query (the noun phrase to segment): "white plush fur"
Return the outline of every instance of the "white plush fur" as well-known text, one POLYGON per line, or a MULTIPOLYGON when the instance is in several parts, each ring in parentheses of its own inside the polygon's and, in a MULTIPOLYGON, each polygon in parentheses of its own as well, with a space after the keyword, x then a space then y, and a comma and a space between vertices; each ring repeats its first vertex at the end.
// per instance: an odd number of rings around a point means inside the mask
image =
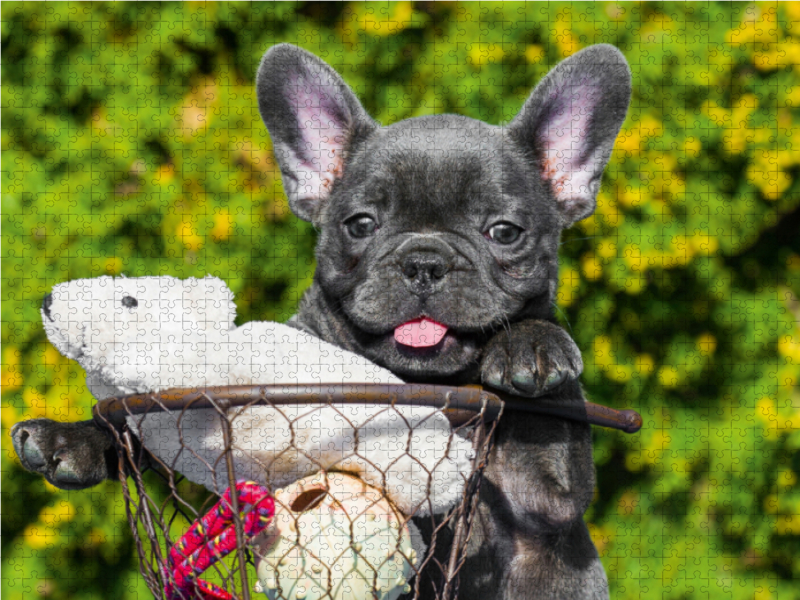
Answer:
MULTIPOLYGON (((319 383, 402 383, 395 375, 363 358, 288 326, 272 322, 252 322, 236 328, 233 295, 222 280, 212 277, 182 280, 171 277, 101 278, 73 280, 54 287, 48 314, 41 313, 48 337, 63 355, 77 361, 87 371, 87 384, 96 399, 182 387, 246 384, 319 383)), ((406 514, 440 513, 459 501, 473 452, 468 441, 452 433, 448 420, 439 410, 423 407, 390 407, 374 405, 302 405, 298 406, 232 408, 226 413, 233 423, 233 453, 237 478, 247 478, 278 488, 322 469, 348 471, 381 489, 406 514)), ((129 418, 129 425, 152 453, 191 480, 221 494, 228 485, 220 416, 215 410, 191 410, 184 413, 151 413, 145 417, 129 418)))

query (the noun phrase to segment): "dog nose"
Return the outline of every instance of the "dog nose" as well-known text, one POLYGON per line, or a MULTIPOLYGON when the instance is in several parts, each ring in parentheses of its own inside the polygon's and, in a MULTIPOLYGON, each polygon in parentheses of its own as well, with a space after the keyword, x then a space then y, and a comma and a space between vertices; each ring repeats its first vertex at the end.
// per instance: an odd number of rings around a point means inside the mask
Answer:
POLYGON ((44 313, 49 320, 53 320, 50 313, 50 308, 52 304, 52 294, 48 294, 44 297, 42 309, 44 313))
POLYGON ((413 252, 405 257, 400 266, 403 274, 412 286, 412 290, 416 293, 423 293, 429 290, 435 282, 442 279, 450 269, 445 258, 438 254, 433 252, 413 252))

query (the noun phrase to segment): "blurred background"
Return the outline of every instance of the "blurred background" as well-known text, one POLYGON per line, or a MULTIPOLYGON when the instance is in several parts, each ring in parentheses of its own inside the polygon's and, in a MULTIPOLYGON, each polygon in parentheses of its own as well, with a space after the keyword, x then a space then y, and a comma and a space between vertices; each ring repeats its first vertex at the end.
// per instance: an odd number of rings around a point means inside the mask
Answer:
POLYGON ((800 570, 800 390, 800 148, 800 54, 800 3, 347 3, 2 3, 2 598, 129 599, 150 597, 138 575, 119 484, 109 482, 86 491, 62 492, 21 468, 6 432, 17 421, 41 416, 67 422, 88 419, 94 401, 85 388, 83 371, 47 344, 38 309, 52 285, 69 279, 106 275, 218 275, 236 292, 240 322, 289 318, 313 275, 315 231, 289 213, 267 133, 259 118, 253 89, 256 66, 265 49, 278 42, 293 42, 319 55, 344 76, 368 109, 384 125, 419 115, 453 112, 499 124, 512 119, 536 82, 559 60, 594 42, 614 43, 626 55, 633 72, 633 101, 600 192, 597 213, 563 236, 559 316, 584 353, 586 394, 595 402, 640 410, 646 425, 636 436, 596 428, 594 438, 599 491, 586 517, 610 579, 613 599, 798 598, 800 570))

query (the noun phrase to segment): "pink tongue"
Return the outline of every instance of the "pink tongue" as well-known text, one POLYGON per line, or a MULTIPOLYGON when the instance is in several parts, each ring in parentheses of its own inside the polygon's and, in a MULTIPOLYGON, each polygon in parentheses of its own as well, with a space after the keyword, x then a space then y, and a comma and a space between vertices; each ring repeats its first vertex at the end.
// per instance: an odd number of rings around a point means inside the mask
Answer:
POLYGON ((421 318, 402 324, 396 328, 394 336, 396 341, 400 344, 416 348, 433 346, 440 342, 446 333, 448 328, 441 324, 426 318, 421 318))

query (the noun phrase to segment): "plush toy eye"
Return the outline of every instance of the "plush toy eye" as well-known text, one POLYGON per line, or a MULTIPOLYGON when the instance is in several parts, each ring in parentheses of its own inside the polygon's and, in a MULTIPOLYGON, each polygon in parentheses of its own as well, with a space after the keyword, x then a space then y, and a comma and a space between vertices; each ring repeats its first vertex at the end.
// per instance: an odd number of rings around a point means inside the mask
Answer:
POLYGON ((357 215, 345 221, 345 225, 349 234, 355 238, 364 238, 373 235, 377 228, 377 223, 373 218, 364 214, 357 215))
POLYGON ((500 222, 493 225, 484 235, 493 241, 500 244, 510 244, 516 241, 519 237, 523 230, 519 227, 508 222, 500 222))
POLYGON ((133 308, 138 306, 138 301, 134 298, 130 296, 124 296, 121 300, 121 304, 125 307, 129 308, 133 308))

